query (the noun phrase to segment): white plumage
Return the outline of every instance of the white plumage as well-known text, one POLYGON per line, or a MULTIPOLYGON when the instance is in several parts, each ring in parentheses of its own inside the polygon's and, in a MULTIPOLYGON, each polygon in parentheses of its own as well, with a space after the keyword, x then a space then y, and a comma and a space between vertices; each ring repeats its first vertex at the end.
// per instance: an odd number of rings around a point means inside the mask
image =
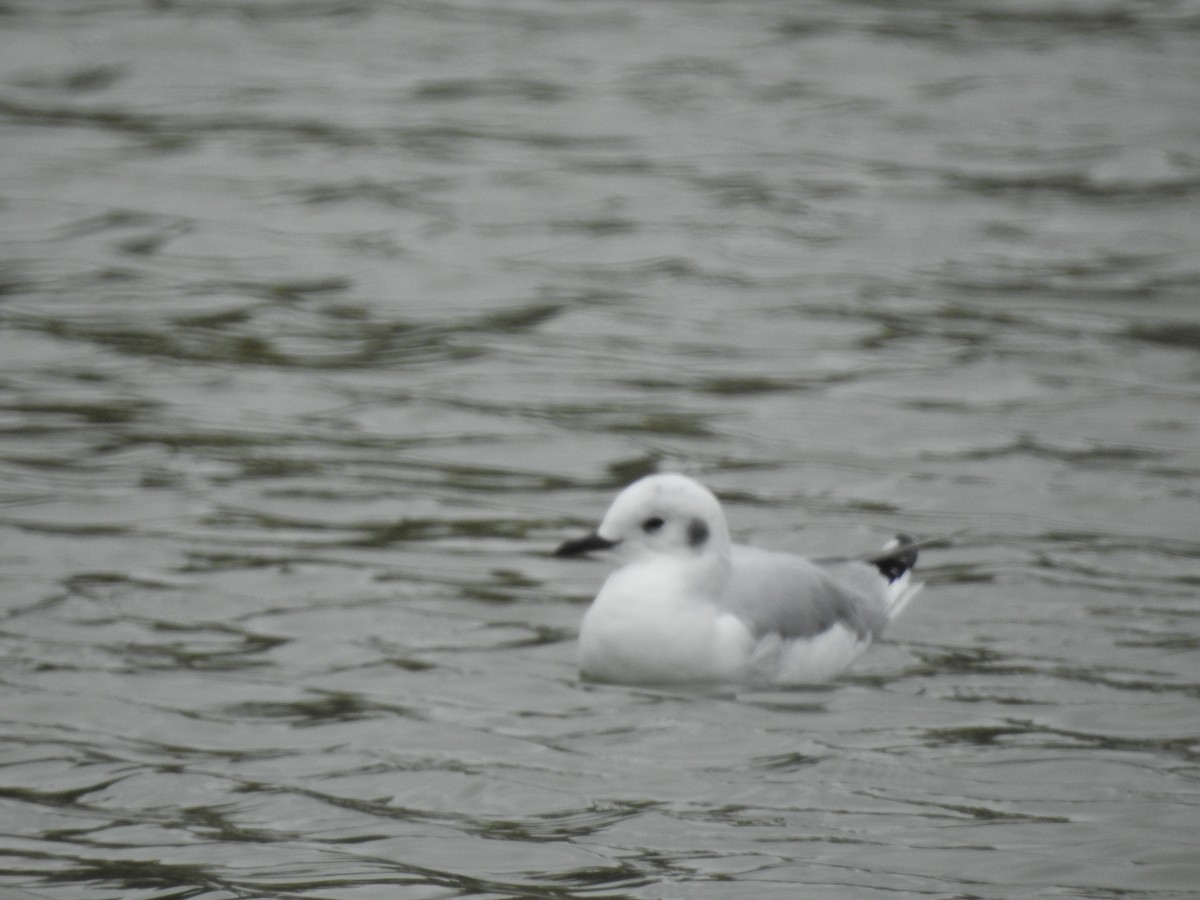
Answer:
POLYGON ((875 639, 921 587, 909 578, 917 556, 916 542, 901 535, 876 557, 816 560, 732 543, 718 498, 695 480, 679 474, 651 475, 632 484, 618 495, 595 533, 559 546, 557 556, 574 556, 598 550, 614 554, 622 565, 608 577, 582 621, 579 642, 581 672, 595 680, 639 684, 742 682, 793 684, 826 680, 844 670, 875 639))

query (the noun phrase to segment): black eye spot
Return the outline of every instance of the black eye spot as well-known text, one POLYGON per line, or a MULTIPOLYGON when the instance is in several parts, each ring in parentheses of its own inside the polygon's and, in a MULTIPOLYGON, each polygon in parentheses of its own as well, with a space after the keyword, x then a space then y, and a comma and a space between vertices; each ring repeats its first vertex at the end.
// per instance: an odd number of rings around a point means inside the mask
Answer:
POLYGON ((689 523, 687 531, 687 539, 690 547, 697 548, 704 544, 707 540, 709 536, 709 530, 707 525, 700 519, 692 519, 689 523))
POLYGON ((644 532, 648 534, 653 534, 660 530, 665 523, 663 519, 656 516, 644 520, 641 526, 644 532))

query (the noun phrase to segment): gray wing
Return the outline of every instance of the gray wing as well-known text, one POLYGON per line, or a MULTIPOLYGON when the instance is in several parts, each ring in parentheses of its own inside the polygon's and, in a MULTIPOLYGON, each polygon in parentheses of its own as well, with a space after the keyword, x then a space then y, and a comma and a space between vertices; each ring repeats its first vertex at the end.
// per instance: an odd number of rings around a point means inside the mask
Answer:
POLYGON ((886 596, 887 581, 869 561, 839 559, 818 561, 790 554, 735 544, 733 548, 731 578, 723 599, 723 606, 747 622, 755 635, 777 633, 787 638, 812 637, 840 622, 863 638, 875 638, 881 633, 888 620, 886 596))

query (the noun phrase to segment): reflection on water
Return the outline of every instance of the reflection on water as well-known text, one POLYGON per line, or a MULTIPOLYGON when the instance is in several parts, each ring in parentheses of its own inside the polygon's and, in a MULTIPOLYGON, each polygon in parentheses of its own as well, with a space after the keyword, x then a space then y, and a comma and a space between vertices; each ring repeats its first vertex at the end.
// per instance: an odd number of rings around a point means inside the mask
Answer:
POLYGON ((36 897, 764 897, 1189 895, 1194 890, 1199 672, 1196 393, 1200 240, 1200 59, 1196 4, 1018 4, 550 3, 83 2, 7 3, 0 12, 0 114, 4 127, 0 293, 0 772, 5 892, 36 897), (599 515, 617 486, 660 467, 697 473, 721 493, 740 538, 817 553, 868 549, 898 530, 953 538, 922 556, 928 590, 845 680, 796 692, 665 692, 581 684, 574 670, 574 633, 601 569, 552 560, 549 549, 599 515))

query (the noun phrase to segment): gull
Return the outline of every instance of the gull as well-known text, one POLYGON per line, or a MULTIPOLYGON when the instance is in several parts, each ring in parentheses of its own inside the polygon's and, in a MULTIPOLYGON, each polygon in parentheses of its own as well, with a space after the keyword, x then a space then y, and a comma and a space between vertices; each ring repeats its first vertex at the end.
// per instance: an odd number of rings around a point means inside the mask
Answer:
POLYGON ((879 553, 869 557, 816 559, 733 543, 720 502, 711 491, 687 475, 652 474, 630 484, 617 496, 594 533, 559 545, 554 555, 566 558, 601 552, 612 555, 620 566, 610 574, 582 620, 579 637, 579 670, 589 680, 630 684, 743 683, 791 685, 825 681, 846 669, 902 610, 922 586, 909 579, 918 554, 916 540, 900 534, 879 553))

